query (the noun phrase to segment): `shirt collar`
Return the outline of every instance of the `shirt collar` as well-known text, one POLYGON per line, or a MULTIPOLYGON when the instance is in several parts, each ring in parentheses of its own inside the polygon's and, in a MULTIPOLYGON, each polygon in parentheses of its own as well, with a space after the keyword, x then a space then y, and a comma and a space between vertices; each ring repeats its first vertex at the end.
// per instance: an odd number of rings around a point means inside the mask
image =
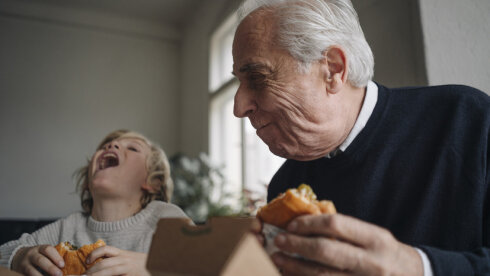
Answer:
POLYGON ((378 87, 374 82, 370 80, 367 85, 366 92, 361 110, 359 114, 353 127, 347 137, 344 141, 338 148, 331 152, 326 155, 327 159, 333 157, 340 152, 344 152, 347 148, 362 130, 365 126, 367 122, 372 114, 378 98, 378 87))

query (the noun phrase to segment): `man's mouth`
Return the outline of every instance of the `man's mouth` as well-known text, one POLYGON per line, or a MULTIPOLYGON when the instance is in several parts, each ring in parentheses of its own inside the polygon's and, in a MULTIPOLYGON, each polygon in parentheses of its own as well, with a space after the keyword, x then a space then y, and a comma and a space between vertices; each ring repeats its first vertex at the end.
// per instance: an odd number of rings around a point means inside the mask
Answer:
POLYGON ((268 123, 266 124, 264 124, 259 127, 256 128, 256 130, 257 132, 262 129, 268 126, 270 124, 268 123))
POLYGON ((97 166, 97 171, 106 169, 111 167, 115 167, 119 165, 119 159, 117 154, 113 152, 109 151, 108 151, 101 154, 98 159, 97 166))
POLYGON ((258 131, 260 129, 268 125, 270 123, 264 123, 258 120, 256 121, 250 120, 250 122, 252 126, 253 127, 258 131))

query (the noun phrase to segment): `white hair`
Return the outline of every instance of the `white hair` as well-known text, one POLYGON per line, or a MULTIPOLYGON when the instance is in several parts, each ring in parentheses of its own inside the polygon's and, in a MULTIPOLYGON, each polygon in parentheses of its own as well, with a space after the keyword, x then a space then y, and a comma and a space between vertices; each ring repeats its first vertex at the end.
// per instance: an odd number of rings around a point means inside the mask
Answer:
POLYGON ((357 14, 349 0, 246 0, 241 6, 238 11, 240 22, 250 13, 260 8, 272 8, 278 21, 278 44, 288 51, 299 63, 300 70, 304 72, 309 70, 311 63, 322 59, 324 52, 333 46, 337 46, 344 50, 348 63, 348 82, 355 87, 364 87, 374 74, 374 59, 373 54, 365 38, 359 22, 357 14))

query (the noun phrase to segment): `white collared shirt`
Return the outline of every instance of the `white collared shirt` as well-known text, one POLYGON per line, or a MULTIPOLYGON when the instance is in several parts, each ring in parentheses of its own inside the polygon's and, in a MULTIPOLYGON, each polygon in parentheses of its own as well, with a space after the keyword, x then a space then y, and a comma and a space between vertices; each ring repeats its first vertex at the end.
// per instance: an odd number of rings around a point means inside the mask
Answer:
POLYGON ((369 81, 367 85, 366 92, 361 110, 351 131, 344 142, 339 146, 339 150, 344 151, 352 142, 365 126, 371 115, 377 102, 378 96, 378 87, 373 81, 369 81))
MULTIPOLYGON (((342 144, 338 148, 331 152, 326 155, 327 158, 330 158, 341 152, 344 152, 347 148, 362 130, 365 126, 371 116, 378 99, 378 87, 373 81, 369 81, 367 85, 366 92, 361 110, 352 129, 342 144)), ((433 276, 433 271, 430 262, 426 253, 419 249, 414 247, 414 248, 420 256, 422 260, 424 272, 424 276, 433 276)))

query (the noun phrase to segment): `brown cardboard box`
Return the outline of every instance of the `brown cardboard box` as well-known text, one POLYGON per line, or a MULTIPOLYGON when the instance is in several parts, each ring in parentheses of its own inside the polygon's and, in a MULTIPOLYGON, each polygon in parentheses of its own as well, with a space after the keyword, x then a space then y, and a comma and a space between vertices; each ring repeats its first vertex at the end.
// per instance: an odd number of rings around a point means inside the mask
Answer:
POLYGON ((158 222, 157 229, 153 237, 147 263, 147 269, 153 275, 220 275, 225 276, 258 275, 279 275, 278 271, 263 248, 256 239, 254 235, 249 232, 253 223, 257 223, 251 218, 241 218, 217 217, 210 220, 206 225, 198 226, 189 225, 189 220, 176 218, 170 219, 162 219, 158 222))
POLYGON ((6 267, 0 266, 0 276, 22 276, 22 274, 16 272, 8 269, 6 267))

